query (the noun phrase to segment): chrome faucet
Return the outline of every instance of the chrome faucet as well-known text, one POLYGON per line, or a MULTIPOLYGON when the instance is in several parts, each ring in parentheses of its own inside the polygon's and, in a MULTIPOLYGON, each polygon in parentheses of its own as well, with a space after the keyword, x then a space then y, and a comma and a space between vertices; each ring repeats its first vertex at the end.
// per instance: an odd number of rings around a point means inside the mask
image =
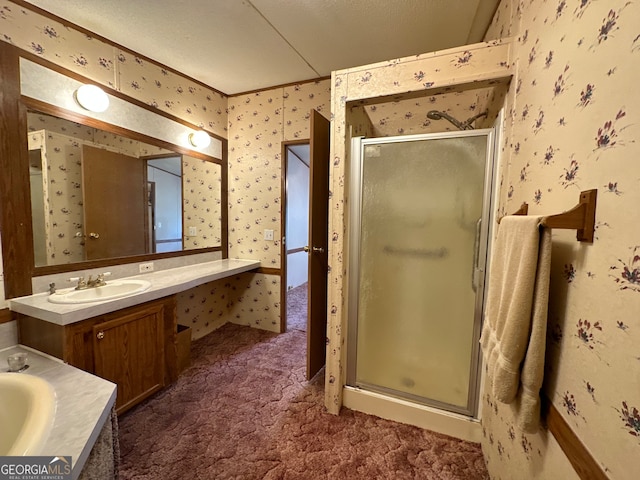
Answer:
POLYGON ((83 276, 79 276, 81 277, 73 277, 68 280, 71 282, 77 281, 77 286, 76 284, 75 290, 80 290, 88 288, 85 280, 83 276))
POLYGON ((106 285, 106 281, 104 279, 105 276, 108 276, 112 274, 109 272, 103 272, 105 273, 100 273, 95 280, 92 280, 91 276, 89 276, 89 280, 87 282, 87 288, 94 288, 106 285))
POLYGON ((72 282, 77 281, 77 285, 74 290, 81 290, 89 288, 95 288, 100 287, 106 285, 106 280, 105 282, 104 277, 111 275, 111 272, 106 272, 98 274, 97 278, 93 279, 91 274, 86 282, 83 276, 79 277, 73 277, 68 280, 72 282))

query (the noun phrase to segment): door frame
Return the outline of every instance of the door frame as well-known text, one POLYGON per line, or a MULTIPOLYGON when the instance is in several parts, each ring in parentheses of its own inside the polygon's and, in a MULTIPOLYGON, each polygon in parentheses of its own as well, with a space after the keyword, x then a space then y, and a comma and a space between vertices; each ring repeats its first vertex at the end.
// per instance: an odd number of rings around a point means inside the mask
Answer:
POLYGON ((311 138, 283 141, 281 146, 282 150, 281 157, 281 169, 282 173, 281 178, 281 248, 281 273, 280 277, 281 291, 280 306, 281 304, 280 326, 279 333, 285 333, 287 325, 287 253, 286 237, 287 225, 286 219, 287 209, 287 188, 286 190, 288 172, 287 163, 287 153, 288 147, 298 145, 310 145, 311 138))

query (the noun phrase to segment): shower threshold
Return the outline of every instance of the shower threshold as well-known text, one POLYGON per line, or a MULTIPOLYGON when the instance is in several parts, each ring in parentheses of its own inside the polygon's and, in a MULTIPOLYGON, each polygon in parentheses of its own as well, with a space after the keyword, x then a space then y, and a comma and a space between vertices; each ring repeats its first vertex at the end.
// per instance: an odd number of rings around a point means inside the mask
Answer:
POLYGON ((443 410, 374 391, 366 390, 360 387, 343 386, 343 405, 347 408, 401 423, 412 425, 465 440, 478 443, 481 441, 482 434, 479 420, 465 415, 443 410))

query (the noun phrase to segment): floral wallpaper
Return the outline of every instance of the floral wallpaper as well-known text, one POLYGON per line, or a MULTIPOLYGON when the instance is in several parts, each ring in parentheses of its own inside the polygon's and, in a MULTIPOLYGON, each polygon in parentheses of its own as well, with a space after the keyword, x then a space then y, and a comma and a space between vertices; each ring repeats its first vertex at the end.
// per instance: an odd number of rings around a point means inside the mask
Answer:
POLYGON ((45 130, 30 132, 29 139, 29 150, 40 150, 42 173, 42 182, 44 217, 45 265, 51 265, 84 261, 83 204, 81 181, 82 173, 81 169, 82 145, 75 138, 45 130))
POLYGON ((222 207, 224 208, 221 201, 221 165, 187 156, 183 156, 182 164, 183 220, 184 230, 183 234, 184 238, 183 247, 185 249, 213 246, 220 246, 222 242, 221 237, 222 207), (189 235, 189 230, 192 226, 197 228, 197 234, 193 236, 189 235))
POLYGON ((270 91, 263 91, 239 97, 229 97, 229 138, 228 153, 229 175, 228 184, 229 212, 229 256, 233 258, 250 258, 259 259, 263 267, 276 268, 280 266, 279 258, 281 233, 280 226, 281 145, 283 139, 284 119, 284 102, 282 89, 270 91), (263 239, 263 229, 274 229, 274 242, 265 242, 263 239))
POLYGON ((280 332, 280 307, 281 285, 280 276, 257 273, 245 273, 229 279, 229 301, 228 320, 233 323, 276 332, 280 332))
MULTIPOLYGON (((595 241, 592 245, 579 244, 573 231, 554 231, 546 368, 544 390, 564 419, 611 479, 635 479, 640 469, 640 358, 637 346, 640 342, 640 327, 636 320, 640 311, 640 217, 636 205, 640 204, 640 131, 637 83, 640 61, 640 3, 623 0, 569 2, 564 0, 528 1, 502 0, 486 38, 513 37, 515 74, 506 103, 509 118, 505 127, 500 195, 500 211, 507 213, 528 201, 530 214, 557 213, 576 205, 579 191, 598 188, 595 241)), ((553 473, 541 467, 558 448, 543 428, 538 435, 524 435, 515 430, 510 408, 495 401, 488 391, 484 391, 483 449, 492 478, 566 478, 559 470, 553 473)))
POLYGON ((226 109, 227 97, 222 94, 176 74, 164 68, 126 52, 118 50, 116 56, 118 90, 147 104, 190 122, 222 137, 226 137, 227 121, 226 109))
POLYGON ((176 315, 178 324, 190 327, 192 340, 200 338, 225 324, 229 319, 228 307, 229 301, 229 283, 227 278, 195 287, 187 291, 178 293, 176 297, 176 315))
POLYGON ((158 109, 199 126, 218 136, 226 138, 227 118, 226 111, 227 97, 214 89, 205 87, 191 79, 179 75, 155 63, 142 59, 100 40, 6 0, 0 0, 0 39, 130 96, 158 109))

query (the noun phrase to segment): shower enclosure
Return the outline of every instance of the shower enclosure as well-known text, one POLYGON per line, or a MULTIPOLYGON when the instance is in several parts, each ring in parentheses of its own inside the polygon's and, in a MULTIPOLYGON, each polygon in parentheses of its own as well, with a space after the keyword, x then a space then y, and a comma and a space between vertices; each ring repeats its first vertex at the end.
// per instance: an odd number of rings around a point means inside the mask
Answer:
POLYGON ((352 150, 350 230, 349 331, 347 382, 349 386, 474 417, 477 412, 479 373, 479 345, 493 168, 493 130, 469 130, 458 132, 353 140, 352 150))

